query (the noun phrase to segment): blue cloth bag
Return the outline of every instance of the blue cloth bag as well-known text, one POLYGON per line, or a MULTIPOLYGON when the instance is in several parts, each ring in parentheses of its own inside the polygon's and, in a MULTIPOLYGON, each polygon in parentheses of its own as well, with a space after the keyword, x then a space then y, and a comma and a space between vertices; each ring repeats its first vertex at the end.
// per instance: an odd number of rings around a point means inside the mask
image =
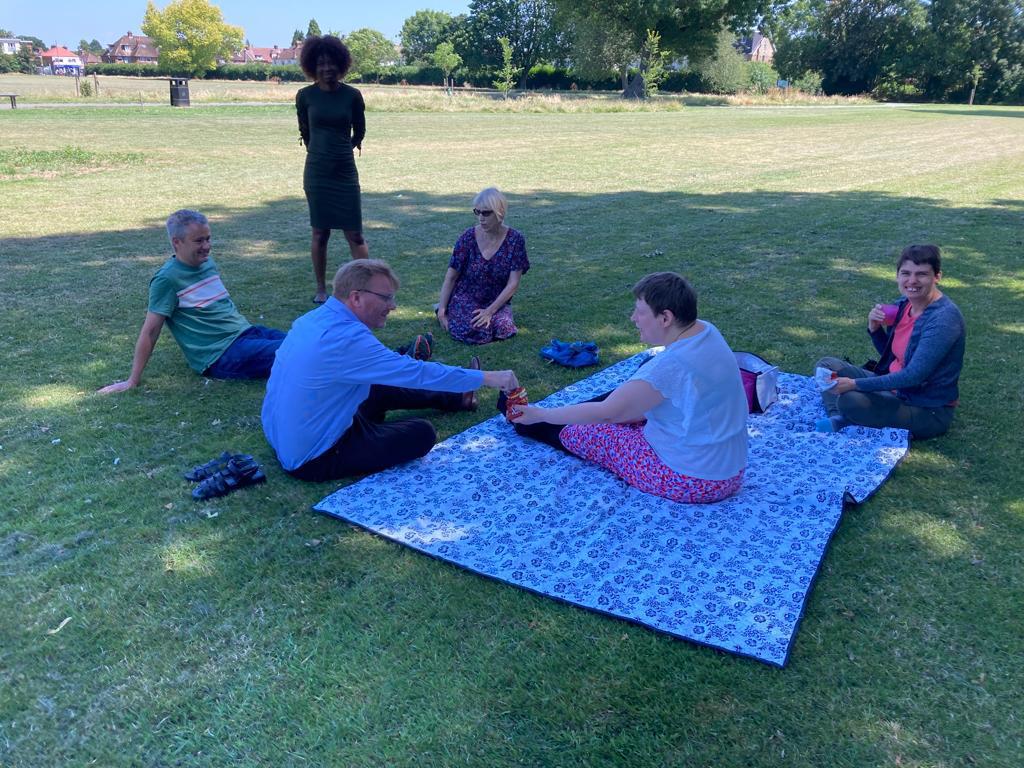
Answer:
POLYGON ((539 353, 541 357, 549 361, 568 367, 578 368, 597 364, 599 360, 599 351, 596 343, 580 341, 570 342, 563 342, 557 339, 552 339, 549 345, 542 348, 539 353))

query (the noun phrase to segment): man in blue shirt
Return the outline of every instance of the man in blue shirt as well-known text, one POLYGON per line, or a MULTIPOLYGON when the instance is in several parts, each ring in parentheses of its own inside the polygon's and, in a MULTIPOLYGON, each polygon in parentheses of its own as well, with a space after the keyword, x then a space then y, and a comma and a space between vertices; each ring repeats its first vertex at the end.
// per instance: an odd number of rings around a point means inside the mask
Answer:
POLYGON ((432 423, 421 418, 385 423, 386 411, 398 409, 433 408, 448 411, 471 410, 477 407, 472 393, 482 385, 509 391, 519 385, 512 371, 481 371, 419 361, 390 350, 374 336, 371 329, 382 328, 394 307, 399 280, 385 261, 362 259, 346 263, 335 275, 333 295, 326 303, 296 320, 279 350, 271 372, 261 415, 264 433, 286 472, 302 480, 322 481, 375 472, 427 454, 437 439, 432 423))

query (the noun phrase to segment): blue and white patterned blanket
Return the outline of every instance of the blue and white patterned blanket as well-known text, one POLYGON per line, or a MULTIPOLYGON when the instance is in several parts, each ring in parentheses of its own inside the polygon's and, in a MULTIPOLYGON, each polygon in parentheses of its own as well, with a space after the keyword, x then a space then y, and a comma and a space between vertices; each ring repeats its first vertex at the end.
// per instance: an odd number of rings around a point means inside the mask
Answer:
MULTIPOLYGON (((779 666, 784 666, 811 586, 841 513, 846 492, 859 503, 878 488, 909 448, 907 431, 849 428, 838 434, 813 433, 813 422, 823 414, 814 382, 805 376, 780 375, 780 400, 765 414, 749 416, 750 454, 744 485, 739 495, 711 505, 685 505, 642 493, 602 469, 520 436, 499 415, 439 444, 423 459, 365 478, 326 497, 314 509, 481 574, 599 612, 610 614, 672 635, 779 666)), ((639 367, 644 353, 612 366, 545 399, 545 406, 576 402, 614 388, 639 367)))

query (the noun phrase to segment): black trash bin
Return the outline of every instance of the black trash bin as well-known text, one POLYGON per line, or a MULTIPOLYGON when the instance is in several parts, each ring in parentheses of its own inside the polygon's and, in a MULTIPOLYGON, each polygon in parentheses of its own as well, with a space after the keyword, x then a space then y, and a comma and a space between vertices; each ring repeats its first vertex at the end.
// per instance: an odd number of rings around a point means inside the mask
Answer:
POLYGON ((190 101, 188 79, 184 78, 170 78, 170 106, 182 106, 186 107, 190 106, 190 101))

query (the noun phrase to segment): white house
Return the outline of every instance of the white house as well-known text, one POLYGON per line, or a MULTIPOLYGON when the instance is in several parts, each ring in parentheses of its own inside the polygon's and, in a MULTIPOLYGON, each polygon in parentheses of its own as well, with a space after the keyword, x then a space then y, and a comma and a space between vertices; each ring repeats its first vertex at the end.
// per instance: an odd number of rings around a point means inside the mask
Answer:
POLYGON ((29 45, 28 41, 24 41, 16 38, 10 38, 4 37, 0 39, 0 53, 12 55, 18 52, 22 46, 29 45))

